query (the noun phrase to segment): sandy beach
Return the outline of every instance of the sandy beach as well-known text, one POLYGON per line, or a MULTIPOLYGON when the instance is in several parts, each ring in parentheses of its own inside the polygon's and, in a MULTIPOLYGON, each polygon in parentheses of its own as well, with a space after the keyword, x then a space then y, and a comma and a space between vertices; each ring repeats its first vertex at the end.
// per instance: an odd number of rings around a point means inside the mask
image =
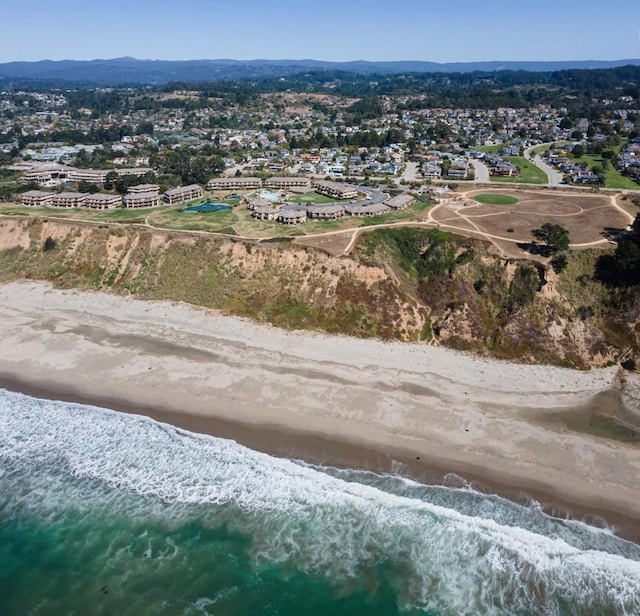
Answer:
POLYGON ((482 480, 532 494, 543 494, 587 512, 608 514, 637 523, 640 519, 640 448, 633 429, 640 388, 636 377, 627 376, 623 393, 617 366, 587 373, 554 367, 521 365, 480 358, 437 347, 284 331, 182 304, 143 301, 106 294, 55 290, 48 284, 29 281, 0 285, 0 386, 46 397, 89 403, 144 414, 190 429, 231 437, 254 448, 329 463, 361 463, 384 470, 422 467, 482 480))

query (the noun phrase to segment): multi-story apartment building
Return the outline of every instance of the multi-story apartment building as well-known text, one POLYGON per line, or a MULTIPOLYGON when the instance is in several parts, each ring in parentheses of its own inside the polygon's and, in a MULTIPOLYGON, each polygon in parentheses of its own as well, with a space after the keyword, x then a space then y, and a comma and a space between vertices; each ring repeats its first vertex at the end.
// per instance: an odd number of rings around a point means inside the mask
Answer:
POLYGON ((204 191, 202 187, 196 184, 180 187, 167 191, 164 195, 165 202, 169 204, 176 204, 181 203, 202 197, 204 195, 204 191))
POLYGON ((342 184, 337 182, 323 181, 316 181, 313 185, 314 190, 319 193, 334 198, 346 200, 349 199, 355 199, 358 194, 357 187, 347 184, 342 184))
POLYGON ((270 188, 284 189, 293 188, 297 188, 311 190, 311 179, 302 176, 294 177, 274 176, 266 180, 265 185, 270 188))
POLYGON ((19 202, 23 205, 29 207, 44 207, 51 206, 54 193, 50 192, 35 190, 24 192, 19 198, 19 202))
POLYGON ((62 192, 53 196, 52 204, 54 207, 67 208, 74 208, 83 206, 88 196, 88 193, 70 192, 62 192))
POLYGON ((233 177, 229 178, 212 178, 207 184, 207 188, 211 190, 242 190, 257 189, 262 187, 262 180, 258 177, 233 177))
POLYGON ((160 205, 160 197, 158 192, 148 192, 144 193, 130 193, 124 196, 124 204, 125 208, 145 208, 154 207, 160 205))
POLYGON ((130 186, 128 190, 129 194, 151 193, 156 192, 154 193, 159 193, 159 186, 156 184, 139 184, 141 185, 130 186))
POLYGON ((119 195, 104 194, 98 193, 97 194, 89 195, 85 201, 83 206, 94 209, 112 209, 118 207, 122 204, 122 197, 119 195))

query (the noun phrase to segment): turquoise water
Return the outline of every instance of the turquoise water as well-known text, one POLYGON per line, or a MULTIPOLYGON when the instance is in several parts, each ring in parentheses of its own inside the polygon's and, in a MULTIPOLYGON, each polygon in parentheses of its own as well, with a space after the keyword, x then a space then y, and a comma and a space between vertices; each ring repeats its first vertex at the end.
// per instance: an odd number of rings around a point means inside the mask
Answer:
POLYGON ((183 210, 186 212, 207 212, 222 211, 231 209, 230 206, 223 204, 214 204, 210 202, 207 202, 202 204, 188 207, 183 210))
POLYGON ((456 615, 461 614, 640 614, 640 546, 615 537, 610 531, 548 517, 534 507, 525 507, 466 489, 426 486, 398 477, 351 470, 326 469, 260 454, 227 440, 194 434, 144 418, 90 407, 40 400, 0 390, 0 614, 227 614, 231 615, 410 614, 456 615))
POLYGON ((276 193, 264 190, 260 192, 260 197, 265 200, 273 202, 277 202, 281 201, 281 198, 280 193, 276 193))

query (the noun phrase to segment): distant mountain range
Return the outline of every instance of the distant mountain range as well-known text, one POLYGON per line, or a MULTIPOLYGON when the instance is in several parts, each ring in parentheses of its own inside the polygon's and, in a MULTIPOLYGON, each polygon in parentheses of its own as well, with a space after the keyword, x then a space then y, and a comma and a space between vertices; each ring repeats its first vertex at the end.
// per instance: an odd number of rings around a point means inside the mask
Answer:
POLYGON ((145 60, 126 57, 105 60, 77 61, 72 60, 27 62, 12 62, 0 64, 0 82, 5 84, 15 82, 64 82, 100 86, 133 85, 161 85, 171 81, 195 82, 218 81, 237 79, 258 79, 268 77, 284 77, 309 70, 316 71, 341 71, 362 74, 443 73, 510 71, 551 72, 569 69, 604 69, 630 65, 640 66, 640 58, 614 61, 499 62, 441 63, 418 61, 371 62, 367 61, 332 62, 310 60, 234 60, 228 59, 179 61, 145 60))

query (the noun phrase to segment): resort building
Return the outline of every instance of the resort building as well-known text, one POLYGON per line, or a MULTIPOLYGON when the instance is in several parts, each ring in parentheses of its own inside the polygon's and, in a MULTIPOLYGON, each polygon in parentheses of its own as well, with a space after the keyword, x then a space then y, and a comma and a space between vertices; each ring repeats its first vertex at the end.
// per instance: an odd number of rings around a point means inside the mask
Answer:
POLYGON ((20 181, 23 183, 29 183, 33 182, 47 186, 54 186, 68 180, 68 181, 79 182, 84 181, 89 183, 102 184, 106 181, 106 178, 109 173, 115 173, 118 177, 136 175, 145 175, 149 173, 153 173, 153 170, 145 167, 112 169, 101 170, 93 169, 81 169, 54 163, 32 163, 29 167, 24 169, 23 175, 20 181))
POLYGON ((23 183, 36 183, 45 186, 55 186, 68 179, 68 176, 70 168, 63 165, 55 164, 35 164, 30 168, 25 170, 20 181, 23 183))
POLYGON ((255 219, 265 221, 272 221, 276 219, 280 213, 280 210, 272 207, 271 205, 260 205, 252 208, 252 215, 255 219))
POLYGON ((154 173, 153 169, 146 167, 134 167, 130 168, 120 168, 111 170, 107 170, 107 174, 110 171, 114 171, 119 177, 126 176, 144 176, 148 174, 154 173))
POLYGON ((316 181, 313 185, 314 190, 320 194, 339 199, 343 199, 345 200, 357 198, 358 192, 357 187, 352 185, 335 182, 325 181, 316 181))
POLYGON ((167 191, 164 195, 164 201, 169 204, 177 204, 186 202, 195 199, 200 198, 204 195, 204 191, 202 187, 196 184, 180 187, 167 191))
POLYGON ((322 220, 335 220, 344 216, 345 212, 345 208, 340 204, 328 204, 326 205, 311 205, 307 207, 307 213, 310 218, 322 220))
POLYGON ((386 205, 390 208, 396 210, 403 210, 407 208, 414 203, 415 199, 414 197, 408 194, 400 194, 386 201, 386 205))
POLYGON ((291 225, 295 225, 300 224, 305 222, 307 218, 307 213, 303 210, 280 210, 277 215, 276 220, 282 224, 291 225))
POLYGON ((273 202, 263 198, 258 197, 250 200, 248 204, 248 210, 252 211, 259 207, 273 207, 273 202))
POLYGON ((271 188, 282 189, 297 188, 309 190, 311 189, 311 180, 306 177, 293 177, 275 176, 266 180, 265 185, 266 187, 271 188))
POLYGON ((361 217, 373 216, 383 214, 390 211, 390 208, 383 204, 379 204, 356 205, 346 205, 344 208, 346 212, 352 216, 361 217))
POLYGON ((32 190, 24 193, 20 196, 19 200, 22 205, 29 207, 46 207, 52 205, 53 195, 54 193, 36 190, 32 190))
POLYGON ((158 184, 142 184, 138 185, 129 187, 128 191, 130 194, 153 193, 158 193, 159 195, 160 190, 158 184))
POLYGON ((106 181, 106 177, 109 172, 108 170, 80 169, 70 168, 68 174, 68 179, 74 182, 79 182, 84 181, 88 183, 102 184, 106 181))
POLYGON ((84 203, 84 207, 95 209, 112 209, 118 207, 122 204, 122 197, 119 195, 97 193, 92 195, 88 195, 84 203))
POLYGON ((231 177, 229 178, 215 178, 210 180, 207 184, 207 188, 210 190, 242 190, 257 189, 262 187, 262 180, 258 177, 231 177))
POLYGON ((158 192, 147 192, 145 193, 130 193, 124 196, 124 206, 131 209, 138 208, 145 208, 154 207, 160 205, 160 197, 158 192))
POLYGON ((83 206, 89 195, 88 193, 70 192, 62 192, 53 196, 52 204, 54 207, 67 208, 75 208, 83 206))

